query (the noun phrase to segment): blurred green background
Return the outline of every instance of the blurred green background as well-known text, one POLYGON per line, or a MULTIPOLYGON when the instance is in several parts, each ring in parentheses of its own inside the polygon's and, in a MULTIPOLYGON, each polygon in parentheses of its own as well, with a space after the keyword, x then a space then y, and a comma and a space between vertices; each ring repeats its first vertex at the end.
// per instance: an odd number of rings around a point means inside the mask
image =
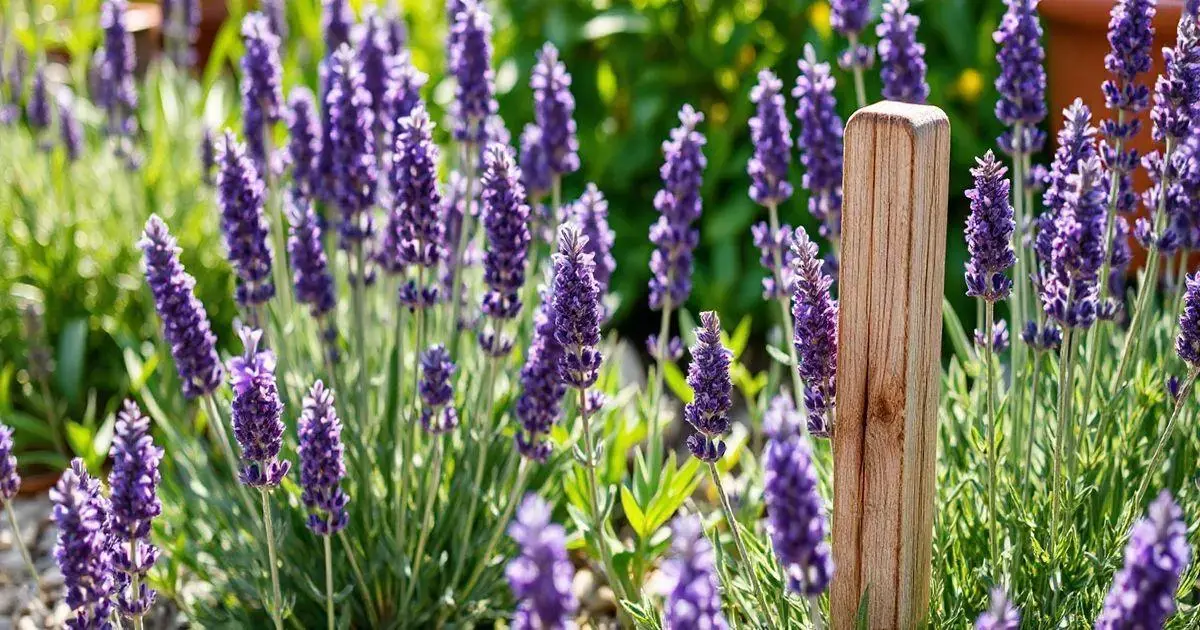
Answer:
MULTIPOLYGON (((238 20, 253 5, 235 0, 228 3, 230 17, 216 33, 210 60, 190 81, 153 64, 140 91, 146 162, 137 173, 126 173, 103 148, 99 113, 81 105, 91 149, 80 161, 68 165, 60 152, 44 153, 22 125, 0 130, 0 222, 0 412, 8 424, 18 424, 23 450, 42 453, 26 463, 61 464, 61 455, 46 449, 56 438, 46 425, 67 420, 64 450, 105 452, 105 419, 129 387, 127 364, 154 335, 157 321, 142 281, 135 236, 149 212, 164 214, 180 236, 186 266, 198 275, 199 289, 223 344, 231 341, 232 283, 218 240, 212 191, 202 184, 196 157, 201 125, 237 127, 236 61, 241 55, 238 20), (28 352, 41 344, 49 348, 57 367, 44 388, 29 372, 28 352), (20 311, 24 304, 36 304, 44 314, 44 333, 32 338, 22 326, 20 311)), ((500 111, 514 137, 533 116, 528 80, 535 53, 547 39, 558 46, 574 80, 582 169, 565 181, 564 199, 572 199, 591 180, 608 196, 618 264, 613 288, 622 301, 612 325, 638 345, 658 322, 647 313, 648 229, 656 217, 651 201, 659 186, 660 144, 675 124, 678 107, 689 102, 705 114, 708 156, 700 246, 690 310, 717 309, 729 323, 751 314, 757 338, 764 339, 777 313, 761 301, 759 253, 750 240, 750 226, 766 214, 748 199, 745 166, 752 152, 747 122, 754 110, 748 98, 759 68, 771 67, 784 80, 790 115, 796 106, 790 96, 803 46, 812 42, 820 58, 831 61, 845 44, 829 29, 829 6, 825 1, 709 0, 509 0, 487 2, 495 16, 495 63, 500 111)), ((964 321, 974 321, 973 303, 962 297, 964 191, 974 157, 992 147, 1000 129, 993 115, 995 62, 991 35, 1004 8, 1000 1, 927 0, 912 7, 922 20, 918 35, 927 47, 932 102, 946 110, 952 123, 951 219, 945 290, 964 321)), ((5 1, 6 63, 18 43, 38 58, 43 50, 67 64, 57 79, 85 93, 87 60, 98 39, 98 0, 5 1)), ((425 95, 439 121, 453 94, 443 77, 445 20, 442 2, 404 1, 415 65, 432 76, 425 95)), ((322 53, 319 0, 287 0, 290 33, 285 54, 285 91, 300 83, 315 86, 317 60, 322 53)), ((782 221, 814 228, 802 190, 781 209, 782 221)), ((852 92, 847 75, 835 68, 843 119, 851 113, 852 92)), ((868 76, 869 95, 879 95, 875 72, 868 76)), ((792 181, 799 187, 801 169, 794 165, 792 181)))

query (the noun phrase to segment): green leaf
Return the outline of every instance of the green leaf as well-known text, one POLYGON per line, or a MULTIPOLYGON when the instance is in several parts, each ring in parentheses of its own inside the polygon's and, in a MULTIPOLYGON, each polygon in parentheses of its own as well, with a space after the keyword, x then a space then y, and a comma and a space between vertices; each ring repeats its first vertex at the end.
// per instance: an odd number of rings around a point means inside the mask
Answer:
POLYGON ((84 458, 85 462, 90 460, 94 450, 94 434, 90 429, 82 424, 69 420, 64 424, 65 432, 65 436, 72 451, 81 457, 84 458))
POLYGON ((663 363, 663 372, 665 380, 668 386, 678 399, 685 404, 690 403, 693 399, 694 395, 683 374, 680 368, 672 362, 663 363))
POLYGON ((752 319, 749 315, 745 315, 740 321, 728 340, 728 347, 732 351, 734 358, 740 357, 747 345, 752 331, 752 319))
POLYGON ((644 539, 648 533, 645 529, 646 521, 645 515, 633 495, 626 486, 620 486, 621 503, 627 520, 640 539, 644 539))
POLYGON ((82 379, 84 371, 85 355, 88 333, 88 327, 86 318, 76 318, 68 321, 60 333, 57 349, 57 366, 55 373, 58 387, 67 400, 73 402, 77 401, 82 387, 82 379))
POLYGON ((791 366, 792 362, 790 356, 784 351, 774 346, 768 344, 766 347, 768 354, 776 361, 785 366, 791 366))
POLYGON ((870 586, 868 585, 864 591, 855 618, 855 626, 856 630, 869 630, 869 622, 868 618, 869 612, 870 586))

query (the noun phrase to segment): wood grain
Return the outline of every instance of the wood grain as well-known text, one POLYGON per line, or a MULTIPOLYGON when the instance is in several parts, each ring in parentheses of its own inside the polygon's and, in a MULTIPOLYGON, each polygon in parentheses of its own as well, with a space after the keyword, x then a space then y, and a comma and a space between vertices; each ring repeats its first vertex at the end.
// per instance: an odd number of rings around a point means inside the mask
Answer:
POLYGON ((837 417, 833 438, 834 464, 834 517, 833 548, 836 567, 831 594, 831 614, 834 630, 851 629, 864 592, 870 587, 869 626, 873 628, 913 628, 928 614, 936 449, 936 429, 949 161, 949 124, 944 112, 934 107, 882 102, 860 110, 848 122, 845 137, 844 193, 841 246, 837 417))

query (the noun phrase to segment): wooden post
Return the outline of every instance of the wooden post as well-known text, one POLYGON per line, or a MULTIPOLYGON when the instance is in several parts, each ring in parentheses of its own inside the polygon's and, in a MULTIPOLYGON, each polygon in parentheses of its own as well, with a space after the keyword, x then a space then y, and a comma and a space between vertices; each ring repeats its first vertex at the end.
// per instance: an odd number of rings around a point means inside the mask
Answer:
POLYGON ((929 604, 938 406, 949 165, 949 122, 938 107, 883 102, 859 110, 849 120, 845 134, 844 187, 839 289, 840 302, 836 424, 833 437, 834 473, 833 555, 836 567, 830 596, 833 629, 851 630, 864 594, 869 592, 868 625, 871 629, 914 628, 927 617, 929 604))

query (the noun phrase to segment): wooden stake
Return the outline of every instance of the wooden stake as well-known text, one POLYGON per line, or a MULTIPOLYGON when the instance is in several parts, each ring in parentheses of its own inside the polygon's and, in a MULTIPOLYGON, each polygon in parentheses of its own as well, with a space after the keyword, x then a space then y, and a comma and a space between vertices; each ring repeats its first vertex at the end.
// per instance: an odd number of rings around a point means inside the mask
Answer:
POLYGON ((949 122, 938 107, 883 102, 859 110, 848 123, 845 135, 844 193, 839 286, 840 305, 836 427, 833 434, 834 472, 833 554, 836 566, 831 595, 831 614, 834 630, 851 630, 864 595, 870 591, 866 622, 871 629, 914 628, 927 617, 930 594, 931 546, 934 505, 938 394, 949 167, 949 122))

